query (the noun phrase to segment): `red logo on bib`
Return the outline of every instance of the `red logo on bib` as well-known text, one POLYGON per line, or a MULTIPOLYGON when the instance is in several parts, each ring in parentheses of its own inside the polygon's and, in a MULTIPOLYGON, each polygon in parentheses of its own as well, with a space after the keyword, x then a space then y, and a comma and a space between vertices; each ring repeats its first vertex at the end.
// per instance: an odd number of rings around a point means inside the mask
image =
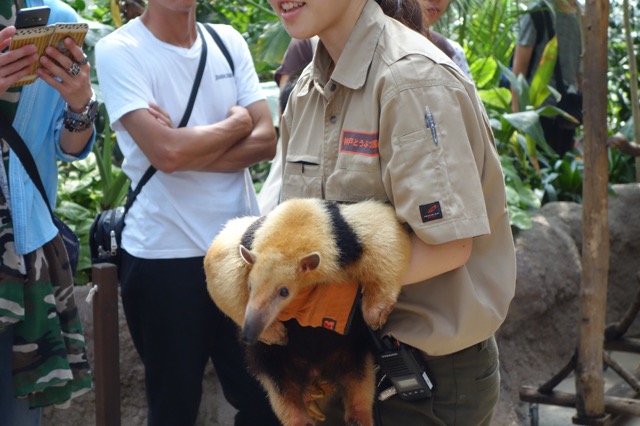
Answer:
POLYGON ((322 327, 329 330, 335 331, 337 325, 336 320, 329 318, 323 318, 322 323, 322 327))

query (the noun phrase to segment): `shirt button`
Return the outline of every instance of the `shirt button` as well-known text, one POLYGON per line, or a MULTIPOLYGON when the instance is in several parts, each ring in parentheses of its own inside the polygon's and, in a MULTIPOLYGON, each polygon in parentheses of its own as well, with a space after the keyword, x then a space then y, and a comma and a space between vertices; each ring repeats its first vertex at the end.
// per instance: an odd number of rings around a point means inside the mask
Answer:
POLYGON ((337 118, 334 114, 330 119, 331 123, 335 124, 337 122, 337 118))
POLYGON ((330 87, 331 92, 332 91, 335 91, 337 87, 338 86, 334 83, 332 83, 330 87))

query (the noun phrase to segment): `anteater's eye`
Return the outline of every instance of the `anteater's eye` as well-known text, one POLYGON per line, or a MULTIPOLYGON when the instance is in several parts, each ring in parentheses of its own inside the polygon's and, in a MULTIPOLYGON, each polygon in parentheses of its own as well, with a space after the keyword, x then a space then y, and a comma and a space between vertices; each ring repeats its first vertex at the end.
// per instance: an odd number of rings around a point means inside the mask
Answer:
POLYGON ((288 297, 289 296, 289 292, 288 288, 284 287, 279 290, 279 295, 284 298, 288 297))
POLYGON ((252 289, 251 284, 248 284, 248 289, 249 293, 250 293, 252 289))

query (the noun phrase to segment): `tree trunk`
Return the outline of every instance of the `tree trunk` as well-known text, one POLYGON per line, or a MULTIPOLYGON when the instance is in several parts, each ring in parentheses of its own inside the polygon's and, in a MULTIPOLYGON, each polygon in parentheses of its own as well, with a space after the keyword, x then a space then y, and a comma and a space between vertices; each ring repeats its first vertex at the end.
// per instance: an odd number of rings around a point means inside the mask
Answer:
POLYGON ((584 114, 584 148, 583 221, 582 280, 580 294, 578 361, 576 370, 577 412, 574 424, 592 424, 593 420, 605 418, 603 365, 603 355, 609 257, 608 209, 607 201, 608 161, 606 141, 607 137, 607 50, 609 2, 604 0, 587 0, 583 18, 584 98, 585 109, 584 114))

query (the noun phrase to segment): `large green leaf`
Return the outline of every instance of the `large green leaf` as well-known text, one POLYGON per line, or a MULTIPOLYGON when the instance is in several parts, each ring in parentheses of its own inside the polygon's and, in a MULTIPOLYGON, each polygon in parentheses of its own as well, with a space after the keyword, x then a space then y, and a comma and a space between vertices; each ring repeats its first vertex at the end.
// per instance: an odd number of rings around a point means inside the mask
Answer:
POLYGON ((557 37, 554 36, 546 45, 541 58, 532 79, 529 94, 529 103, 535 107, 540 106, 549 96, 551 93, 549 89, 549 82, 554 72, 558 50, 557 37))
POLYGON ((266 24, 264 32, 259 39, 259 47, 256 51, 255 54, 256 59, 270 63, 280 63, 285 52, 290 42, 291 38, 279 21, 266 24))
POLYGON ((537 141, 544 140, 544 134, 539 121, 539 117, 537 111, 523 111, 521 112, 505 114, 502 116, 515 128, 521 132, 532 136, 537 141))
POLYGON ((483 90, 477 90, 480 98, 485 106, 493 107, 497 109, 506 111, 510 109, 511 105, 511 92, 508 88, 492 87, 494 88, 483 90))

